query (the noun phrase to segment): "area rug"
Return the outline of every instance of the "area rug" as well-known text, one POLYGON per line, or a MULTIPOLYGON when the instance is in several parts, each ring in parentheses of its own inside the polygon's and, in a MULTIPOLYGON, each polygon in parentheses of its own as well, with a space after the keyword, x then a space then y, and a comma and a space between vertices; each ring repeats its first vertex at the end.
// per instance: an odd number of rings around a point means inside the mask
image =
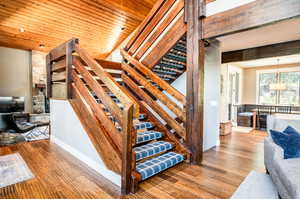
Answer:
POLYGON ((31 141, 35 141, 40 140, 49 139, 50 135, 49 134, 49 126, 40 126, 42 127, 37 127, 28 132, 21 134, 24 136, 25 140, 29 142, 31 141))
POLYGON ((271 179, 269 175, 263 173, 255 172, 257 171, 252 171, 244 180, 236 191, 231 198, 232 199, 279 199, 277 190, 271 179))
POLYGON ((15 153, 15 154, 6 155, 4 156, 0 156, 0 188, 1 188, 14 184, 24 181, 34 178, 34 176, 19 153, 15 153))

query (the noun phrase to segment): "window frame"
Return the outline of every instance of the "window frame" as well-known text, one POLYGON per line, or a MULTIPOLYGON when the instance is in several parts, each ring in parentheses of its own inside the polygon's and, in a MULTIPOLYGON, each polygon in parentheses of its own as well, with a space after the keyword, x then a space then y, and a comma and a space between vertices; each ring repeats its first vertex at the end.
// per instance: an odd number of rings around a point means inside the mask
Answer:
MULTIPOLYGON (((265 73, 276 73, 276 77, 277 81, 278 82, 280 78, 280 73, 287 72, 300 72, 300 67, 291 67, 289 68, 284 68, 272 69, 260 70, 256 70, 256 104, 262 105, 261 104, 263 103, 260 103, 260 74, 265 73)), ((281 105, 280 102, 279 97, 280 99, 280 91, 276 91, 276 104, 273 105, 281 105)), ((300 105, 300 104, 296 104, 299 105, 300 105)))

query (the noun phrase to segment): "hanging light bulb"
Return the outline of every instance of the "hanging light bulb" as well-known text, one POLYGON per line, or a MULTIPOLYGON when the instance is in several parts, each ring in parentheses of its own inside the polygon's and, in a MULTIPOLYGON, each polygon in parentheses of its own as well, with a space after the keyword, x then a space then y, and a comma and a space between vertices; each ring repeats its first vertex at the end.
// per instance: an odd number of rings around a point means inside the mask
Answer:
MULTIPOLYGON (((278 78, 276 83, 273 83, 269 85, 269 89, 272 90, 282 91, 287 89, 286 84, 284 83, 279 82, 279 78, 278 78)), ((277 65, 279 65, 280 59, 277 60, 277 65)), ((278 69, 277 69, 276 73, 277 75, 279 74, 278 69)))

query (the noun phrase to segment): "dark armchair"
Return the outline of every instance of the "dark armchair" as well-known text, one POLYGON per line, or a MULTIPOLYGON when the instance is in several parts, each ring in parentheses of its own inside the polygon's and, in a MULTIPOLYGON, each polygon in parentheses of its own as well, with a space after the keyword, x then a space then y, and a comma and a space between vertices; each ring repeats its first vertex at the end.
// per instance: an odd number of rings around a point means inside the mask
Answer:
POLYGON ((1 126, 0 125, 0 130, 5 131, 7 131, 17 133, 25 133, 34 129, 35 128, 43 126, 48 126, 49 124, 49 122, 36 122, 32 123, 28 121, 30 121, 30 115, 27 113, 5 113, 7 114, 2 114, 0 121, 1 126))

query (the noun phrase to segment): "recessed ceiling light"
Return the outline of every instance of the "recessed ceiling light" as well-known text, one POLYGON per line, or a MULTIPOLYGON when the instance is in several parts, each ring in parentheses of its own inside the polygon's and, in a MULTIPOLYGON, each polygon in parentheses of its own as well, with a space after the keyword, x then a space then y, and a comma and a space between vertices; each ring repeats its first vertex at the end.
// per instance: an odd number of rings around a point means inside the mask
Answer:
POLYGON ((45 48, 45 45, 44 44, 40 44, 39 47, 41 48, 45 48))
POLYGON ((19 31, 23 33, 24 31, 25 33, 25 29, 21 27, 19 30, 19 31))

